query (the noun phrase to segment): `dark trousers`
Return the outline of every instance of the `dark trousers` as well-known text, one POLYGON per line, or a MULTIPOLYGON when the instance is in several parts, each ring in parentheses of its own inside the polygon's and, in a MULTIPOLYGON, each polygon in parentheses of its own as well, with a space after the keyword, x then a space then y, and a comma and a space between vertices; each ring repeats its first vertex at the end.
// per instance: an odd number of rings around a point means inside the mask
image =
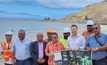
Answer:
POLYGON ((3 65, 13 65, 11 64, 3 63, 5 64, 3 65))
POLYGON ((44 64, 40 64, 38 65, 42 65, 44 64))
POLYGON ((16 58, 16 65, 32 65, 32 60, 33 59, 29 58, 25 60, 17 60, 16 58))
POLYGON ((104 58, 100 60, 93 60, 93 65, 107 65, 107 63, 106 58, 104 58))

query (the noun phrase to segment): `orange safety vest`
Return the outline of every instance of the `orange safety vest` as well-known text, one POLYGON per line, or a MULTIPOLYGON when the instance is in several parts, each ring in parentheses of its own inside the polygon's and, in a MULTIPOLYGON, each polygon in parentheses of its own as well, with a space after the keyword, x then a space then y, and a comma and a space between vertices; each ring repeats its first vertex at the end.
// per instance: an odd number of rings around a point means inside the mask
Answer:
MULTIPOLYGON (((89 31, 85 31, 83 34, 84 38, 86 38, 86 36, 88 32, 89 31)), ((92 33, 91 35, 94 36, 96 34, 92 33)))
POLYGON ((11 50, 12 48, 12 44, 11 42, 8 50, 7 45, 5 41, 3 44, 3 51, 4 61, 9 61, 9 58, 11 58, 11 52, 12 54, 11 50))

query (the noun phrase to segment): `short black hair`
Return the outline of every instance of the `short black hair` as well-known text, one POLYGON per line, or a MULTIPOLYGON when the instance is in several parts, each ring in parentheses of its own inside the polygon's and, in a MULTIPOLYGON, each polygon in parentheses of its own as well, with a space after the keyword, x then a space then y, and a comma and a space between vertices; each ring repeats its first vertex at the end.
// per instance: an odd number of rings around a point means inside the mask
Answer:
POLYGON ((26 30, 21 29, 17 32, 19 33, 21 31, 25 34, 26 34, 25 31, 26 30))
POLYGON ((98 25, 98 26, 101 30, 100 24, 96 23, 94 23, 94 25, 98 25))
POLYGON ((74 24, 70 26, 72 27, 70 28, 74 27, 78 28, 77 25, 74 24))
POLYGON ((58 34, 55 32, 53 32, 52 35, 56 35, 58 38, 58 34))

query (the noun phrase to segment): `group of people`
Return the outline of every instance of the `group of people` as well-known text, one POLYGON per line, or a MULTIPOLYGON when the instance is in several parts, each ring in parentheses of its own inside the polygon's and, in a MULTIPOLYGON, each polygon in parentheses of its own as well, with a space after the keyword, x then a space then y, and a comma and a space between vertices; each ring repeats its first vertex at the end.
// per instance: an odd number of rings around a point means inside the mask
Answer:
POLYGON ((93 24, 95 23, 91 20, 88 20, 87 23, 87 30, 83 32, 83 34, 82 35, 78 34, 78 26, 74 24, 75 25, 71 25, 71 34, 69 28, 64 28, 63 33, 63 39, 62 37, 59 41, 58 38, 58 34, 51 29, 48 29, 47 31, 47 35, 48 39, 43 39, 44 36, 43 33, 40 32, 36 34, 37 40, 33 42, 32 43, 31 39, 26 37, 26 34, 24 30, 19 30, 18 33, 18 38, 14 40, 12 40, 12 32, 10 31, 6 32, 5 35, 6 41, 2 42, 1 45, 1 49, 2 47, 1 53, 3 54, 4 60, 4 64, 7 65, 54 65, 54 59, 53 61, 54 55, 53 53, 56 51, 65 50, 76 50, 74 51, 82 50, 86 50, 90 52, 92 52, 92 57, 93 65, 107 65, 107 57, 106 59, 107 53, 107 35, 102 33, 101 34, 101 29, 99 24, 93 24))

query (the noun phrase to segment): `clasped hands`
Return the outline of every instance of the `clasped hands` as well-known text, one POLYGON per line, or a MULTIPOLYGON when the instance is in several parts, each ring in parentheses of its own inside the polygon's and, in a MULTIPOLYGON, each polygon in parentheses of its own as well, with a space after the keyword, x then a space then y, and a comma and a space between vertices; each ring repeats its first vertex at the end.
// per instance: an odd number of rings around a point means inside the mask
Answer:
POLYGON ((41 64, 45 63, 45 60, 43 59, 38 59, 37 62, 41 64))
POLYGON ((98 48, 91 48, 87 47, 87 49, 86 47, 87 51, 94 52, 98 51, 98 48))

